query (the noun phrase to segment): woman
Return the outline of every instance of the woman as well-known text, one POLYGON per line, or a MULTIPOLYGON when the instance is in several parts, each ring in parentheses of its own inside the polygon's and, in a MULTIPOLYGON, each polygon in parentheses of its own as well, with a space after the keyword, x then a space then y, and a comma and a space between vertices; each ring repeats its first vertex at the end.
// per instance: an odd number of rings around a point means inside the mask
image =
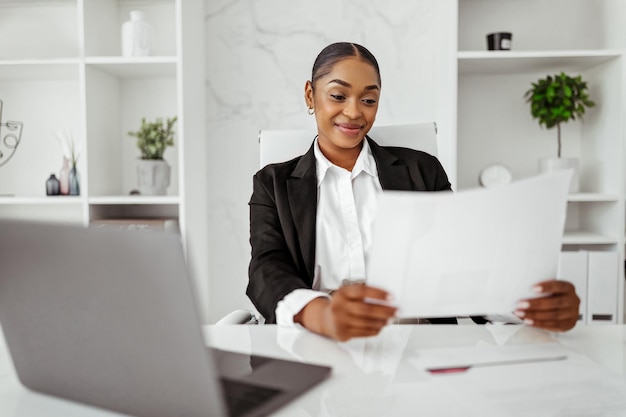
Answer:
MULTIPOLYGON (((380 71, 375 57, 363 46, 350 43, 334 43, 323 49, 314 63, 311 80, 305 83, 305 100, 311 115, 315 114, 318 136, 307 153, 290 161, 265 167, 254 176, 250 210, 252 258, 250 264, 247 294, 267 322, 285 325, 300 325, 312 331, 339 340, 376 335, 395 316, 396 310, 388 292, 361 283, 366 277, 365 262, 371 243, 371 228, 377 193, 382 190, 447 191, 451 189, 446 173, 436 158, 423 152, 408 149, 381 147, 366 136, 375 121, 381 90, 380 71)), ((515 314, 529 324, 552 331, 564 331, 573 327, 577 321, 579 300, 571 283, 553 280, 537 284, 536 290, 545 296, 519 302, 515 314)), ((430 319, 434 323, 456 323, 453 319, 430 319)))

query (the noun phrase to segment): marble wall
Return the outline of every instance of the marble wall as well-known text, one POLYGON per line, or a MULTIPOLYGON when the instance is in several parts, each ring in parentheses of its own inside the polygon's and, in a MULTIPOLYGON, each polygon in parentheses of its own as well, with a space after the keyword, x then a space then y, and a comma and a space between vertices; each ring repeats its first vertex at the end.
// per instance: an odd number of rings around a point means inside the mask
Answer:
POLYGON ((379 125, 434 121, 439 125, 440 158, 453 179, 456 170, 454 135, 456 128, 456 0, 319 0, 312 2, 277 0, 205 0, 206 87, 208 156, 207 160, 209 248, 207 253, 209 266, 209 321, 214 322, 232 309, 252 307, 245 294, 248 264, 250 257, 248 203, 252 189, 252 177, 259 168, 258 130, 265 129, 314 128, 314 118, 308 115, 303 96, 303 89, 316 56, 326 44, 338 41, 352 41, 366 46, 378 58, 382 79, 382 94, 377 121, 379 125))

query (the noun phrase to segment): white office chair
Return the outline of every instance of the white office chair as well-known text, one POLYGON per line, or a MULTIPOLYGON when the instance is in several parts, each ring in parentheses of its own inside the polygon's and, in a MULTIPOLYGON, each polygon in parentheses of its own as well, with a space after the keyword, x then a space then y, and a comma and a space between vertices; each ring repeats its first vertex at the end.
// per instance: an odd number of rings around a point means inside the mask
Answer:
MULTIPOLYGON (((315 130, 300 129, 296 130, 261 130, 259 134, 260 156, 260 167, 262 168, 268 164, 286 161, 303 154, 309 149, 316 134, 315 130)), ((435 156, 438 154, 436 137, 437 131, 436 122, 415 124, 382 126, 376 126, 371 129, 368 135, 382 146, 396 146, 420 150, 435 156)))
MULTIPOLYGON (((284 162, 307 152, 312 143, 317 131, 305 129, 295 130, 259 130, 260 162, 261 168, 271 163, 284 162)), ((378 126, 372 128, 368 135, 381 146, 396 146, 424 151, 437 157, 437 127, 435 122, 429 123, 423 123, 402 125, 378 126)), ((249 310, 239 309, 228 314, 218 321, 216 325, 239 324, 258 324, 263 322, 263 318, 249 310)))

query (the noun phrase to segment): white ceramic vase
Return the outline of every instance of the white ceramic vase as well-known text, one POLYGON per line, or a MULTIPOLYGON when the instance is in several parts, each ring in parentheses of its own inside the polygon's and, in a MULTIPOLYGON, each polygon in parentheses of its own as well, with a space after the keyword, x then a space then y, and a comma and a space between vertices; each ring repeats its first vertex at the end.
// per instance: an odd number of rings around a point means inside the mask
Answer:
POLYGON ((141 159, 137 161, 137 168, 138 188, 142 196, 143 195, 165 195, 170 184, 170 175, 171 169, 168 163, 163 160, 143 160, 141 159))
POLYGON ((122 25, 122 31, 121 35, 122 41, 122 55, 126 57, 147 56, 151 55, 153 46, 154 30, 151 24, 146 21, 144 17, 144 13, 140 11, 130 11, 130 20, 126 22, 122 25))
POLYGON ((573 173, 569 191, 571 193, 575 193, 579 192, 579 160, 576 158, 565 158, 552 157, 548 158, 543 158, 539 160, 539 173, 545 173, 555 171, 557 170, 572 169, 573 173))

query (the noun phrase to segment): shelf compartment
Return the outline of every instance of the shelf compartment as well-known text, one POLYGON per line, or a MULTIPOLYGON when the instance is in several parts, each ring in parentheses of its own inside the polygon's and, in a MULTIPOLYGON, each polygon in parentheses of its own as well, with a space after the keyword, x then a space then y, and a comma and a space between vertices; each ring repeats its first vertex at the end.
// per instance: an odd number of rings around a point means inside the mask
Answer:
POLYGON ((85 56, 121 56, 121 30, 123 23, 129 20, 130 11, 139 10, 144 12, 146 21, 154 27, 155 37, 154 35, 153 55, 176 55, 176 43, 177 35, 176 26, 177 12, 175 0, 153 0, 149 1, 123 0, 114 1, 108 0, 92 0, 84 2, 85 38, 85 56), (108 36, 101 36, 104 32, 108 36))
POLYGON ((620 45, 622 32, 615 29, 623 25, 623 6, 620 0, 595 1, 581 0, 550 1, 540 0, 508 1, 496 0, 458 0, 458 49, 463 50, 481 50, 487 48, 486 37, 487 33, 505 30, 513 34, 512 49, 524 51, 554 49, 563 50, 611 48, 614 44, 620 45), (555 16, 565 26, 577 29, 557 31, 554 30, 555 16))
POLYGON ((507 74, 563 71, 568 72, 581 72, 605 63, 609 61, 618 59, 621 55, 621 51, 615 50, 582 50, 578 51, 461 51, 457 52, 459 74, 507 74))
MULTIPOLYGON (((457 150, 458 188, 463 189, 478 186, 479 173, 486 166, 495 162, 506 165, 512 172, 515 179, 538 174, 538 159, 556 155, 557 135, 556 129, 542 129, 530 116, 530 108, 523 95, 541 75, 536 73, 505 73, 500 74, 458 74, 458 131, 457 150)), ((622 171, 623 128, 621 124, 622 90, 613 86, 621 84, 623 70, 622 59, 616 58, 586 71, 582 76, 590 83, 591 97, 601 103, 587 111, 583 121, 578 120, 562 126, 563 156, 578 158, 580 165, 580 189, 583 193, 614 194, 620 195, 621 179, 616 173, 622 171)))
POLYGON ((78 19, 76 1, 64 1, 4 1, 0 2, 0 16, 2 16, 2 23, 0 27, 0 59, 9 60, 24 59, 60 58, 75 57, 79 54, 78 37, 78 19))
MULTIPOLYGON (((21 140, 12 158, 1 168, 0 183, 0 195, 10 195, 32 197, 46 197, 45 184, 51 173, 58 175, 63 163, 63 149, 55 137, 55 131, 71 131, 80 153, 78 163, 79 175, 84 176, 85 148, 83 142, 80 100, 80 88, 78 79, 41 79, 7 80, 0 77, 0 91, 2 91, 3 109, 3 121, 8 120, 21 121, 23 125, 21 140)), ((44 70, 51 67, 47 65, 36 65, 36 70, 44 70)), ((0 66, 0 75, 6 67, 0 66)), ((78 74, 78 65, 74 67, 78 74)))
MULTIPOLYGON (((87 141, 89 152, 89 186, 90 196, 96 197, 117 196, 128 196, 132 190, 137 189, 136 159, 140 157, 135 138, 129 136, 127 132, 138 130, 144 117, 148 120, 154 120, 158 117, 167 118, 177 115, 178 104, 177 81, 176 77, 155 78, 121 78, 106 71, 108 66, 117 68, 117 64, 102 64, 105 69, 99 65, 89 65, 86 69, 86 89, 87 141)), ((167 190, 168 196, 178 196, 178 150, 180 146, 178 134, 174 139, 174 147, 170 147, 165 151, 164 158, 171 167, 170 185, 167 190)), ((131 64, 123 63, 118 68, 132 68, 136 65, 138 69, 147 70, 142 64, 131 64)), ((157 64, 175 68, 175 63, 157 64)), ((174 128, 178 131, 179 121, 174 128)))

